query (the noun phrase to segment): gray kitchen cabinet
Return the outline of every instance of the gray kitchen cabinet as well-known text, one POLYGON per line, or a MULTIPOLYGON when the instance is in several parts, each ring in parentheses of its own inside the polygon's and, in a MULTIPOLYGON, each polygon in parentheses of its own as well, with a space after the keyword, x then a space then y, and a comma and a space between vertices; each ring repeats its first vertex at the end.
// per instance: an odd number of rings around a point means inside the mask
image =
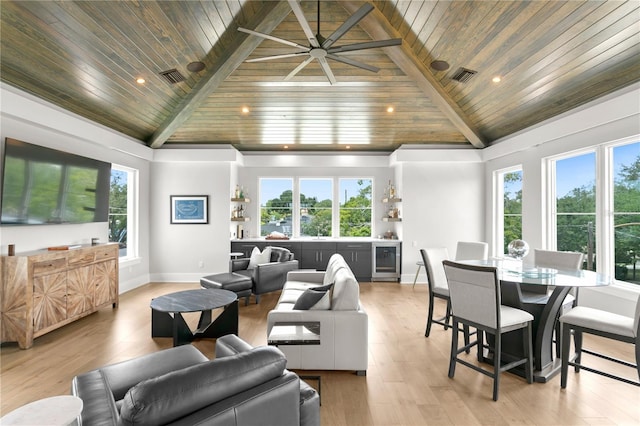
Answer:
POLYGON ((326 270, 328 261, 331 256, 336 253, 336 242, 317 241, 303 242, 301 248, 302 255, 300 261, 300 269, 313 269, 322 271, 326 270))
POLYGON ((372 268, 372 254, 371 243, 361 242, 337 242, 337 252, 342 255, 345 260, 358 280, 367 281, 371 280, 372 268))

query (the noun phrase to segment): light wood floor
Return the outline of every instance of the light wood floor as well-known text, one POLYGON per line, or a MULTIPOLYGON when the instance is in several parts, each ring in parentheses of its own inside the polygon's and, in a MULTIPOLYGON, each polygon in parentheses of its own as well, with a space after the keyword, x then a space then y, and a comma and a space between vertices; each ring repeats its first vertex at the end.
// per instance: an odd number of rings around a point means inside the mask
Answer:
MULTIPOLYGON (((359 377, 350 372, 322 372, 322 396, 321 419, 323 425, 473 425, 477 424, 576 425, 640 425, 640 388, 629 385, 586 372, 575 374, 571 370, 567 390, 560 390, 559 377, 546 384, 528 384, 522 379, 507 373, 502 376, 499 402, 491 401, 491 379, 459 365, 454 380, 447 378, 450 333, 435 325, 430 338, 424 337, 427 302, 426 286, 401 285, 392 283, 361 283, 361 300, 369 315, 369 366, 366 377, 359 377)), ((188 288, 197 288, 196 284, 156 284, 152 283, 121 295, 119 309, 106 309, 37 339, 32 349, 20 351, 14 343, 4 343, 1 349, 1 413, 5 414, 28 402, 50 396, 69 393, 72 376, 99 366, 124 360, 171 346, 171 339, 151 339, 149 302, 152 297, 188 288)), ((255 345, 266 345, 266 315, 276 302, 278 293, 263 296, 260 305, 240 306, 240 337, 255 345)), ((586 346, 606 351, 633 362, 632 346, 592 338, 586 340, 586 346)), ((633 370, 596 359, 593 366, 605 367, 633 378, 633 370)), ((203 340, 193 343, 208 356, 213 356, 214 341, 203 340)))

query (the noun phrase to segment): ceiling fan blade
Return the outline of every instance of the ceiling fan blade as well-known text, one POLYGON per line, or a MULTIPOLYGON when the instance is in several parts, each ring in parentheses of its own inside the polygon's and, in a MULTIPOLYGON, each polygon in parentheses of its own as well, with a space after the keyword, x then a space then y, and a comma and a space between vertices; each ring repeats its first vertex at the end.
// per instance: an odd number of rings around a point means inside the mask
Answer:
POLYGON ((365 3, 323 42, 322 48, 327 49, 337 41, 347 32, 369 13, 374 9, 374 6, 369 3, 365 3))
POLYGON ((309 57, 299 65, 284 78, 285 82, 291 79, 292 78, 305 67, 314 59, 313 57, 309 57))
POLYGON ((360 68, 376 73, 380 70, 378 67, 372 66, 349 58, 331 54, 327 54, 326 57, 336 61, 340 62, 360 68))
POLYGON ((300 44, 276 37, 270 35, 239 27, 238 30, 245 33, 257 36, 274 41, 287 45, 303 49, 310 50, 307 46, 300 45, 300 44))
POLYGON ((318 41, 305 17, 300 5, 297 0, 287 0, 292 9, 304 32, 312 47, 320 47, 320 43, 318 41))
POLYGON ((326 57, 319 57, 317 58, 324 72, 330 83, 331 84, 335 84, 337 81, 328 63, 325 58, 326 57))
POLYGON ((293 57, 301 55, 308 55, 307 51, 303 52, 299 52, 287 54, 275 55, 258 58, 250 59, 245 61, 245 62, 249 63, 265 61, 277 59, 281 59, 286 58, 293 57))
POLYGON ((334 47, 327 50, 327 52, 332 54, 360 50, 383 47, 394 46, 402 44, 402 39, 397 37, 396 39, 392 39, 376 41, 357 43, 341 46, 334 47))

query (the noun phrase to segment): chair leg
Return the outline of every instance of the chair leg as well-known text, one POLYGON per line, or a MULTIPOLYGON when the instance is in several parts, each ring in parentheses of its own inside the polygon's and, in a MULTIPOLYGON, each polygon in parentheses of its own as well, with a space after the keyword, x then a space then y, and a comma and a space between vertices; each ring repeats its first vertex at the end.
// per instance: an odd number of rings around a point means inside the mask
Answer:
MULTIPOLYGON (((470 341, 470 333, 469 326, 467 325, 463 325, 463 334, 465 347, 467 345, 469 345, 470 341)), ((469 352, 470 354, 470 348, 467 348, 465 352, 468 354, 469 352)))
POLYGON ((523 351, 527 361, 525 365, 525 375, 528 383, 531 384, 533 383, 533 359, 532 336, 532 325, 530 321, 524 331, 523 351))
POLYGON ((425 333, 425 337, 429 337, 433 319, 434 303, 434 298, 432 294, 430 292, 429 297, 429 302, 428 313, 426 329, 425 333))
POLYGON ((562 347, 562 352, 561 356, 562 361, 561 368, 561 387, 562 389, 566 388, 567 383, 568 369, 568 364, 569 360, 570 352, 571 329, 569 325, 565 324, 561 324, 562 336, 561 335, 562 347))
POLYGON ((493 400, 496 401, 498 400, 500 372, 501 358, 501 334, 496 333, 495 338, 494 368, 493 375, 493 381, 494 379, 493 388, 493 400))
POLYGON ((484 360, 484 331, 478 329, 477 332, 477 358, 478 362, 483 362, 484 360))
POLYGON ((458 338, 459 328, 458 323, 454 316, 453 319, 451 345, 450 359, 448 375, 449 378, 453 378, 455 373, 455 369, 457 361, 458 338))
MULTIPOLYGON (((445 324, 449 324, 451 318, 451 314, 452 310, 451 307, 451 303, 450 299, 447 299, 446 313, 445 316, 445 324)), ((444 328, 446 330, 448 329, 447 325, 445 325, 444 328)))
MULTIPOLYGON (((581 362, 582 348, 583 339, 582 332, 577 330, 574 330, 573 334, 574 338, 575 354, 575 362, 576 364, 580 364, 581 362)), ((576 366, 574 366, 576 374, 577 373, 579 373, 580 369, 580 365, 576 365, 576 366)))
POLYGON ((413 287, 415 287, 419 274, 421 267, 419 264, 414 278, 413 287))

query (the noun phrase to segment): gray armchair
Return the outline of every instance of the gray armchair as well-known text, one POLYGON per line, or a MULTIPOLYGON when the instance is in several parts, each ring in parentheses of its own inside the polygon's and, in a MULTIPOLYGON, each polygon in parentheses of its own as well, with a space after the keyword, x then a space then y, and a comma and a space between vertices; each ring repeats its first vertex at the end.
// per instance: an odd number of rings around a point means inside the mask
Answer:
POLYGON ((231 260, 231 272, 247 276, 252 279, 252 292, 256 297, 256 303, 259 303, 260 295, 270 292, 282 289, 286 280, 287 274, 290 271, 299 269, 299 261, 294 259, 294 254, 285 248, 271 246, 271 258, 269 263, 258 264, 255 268, 249 269, 250 258, 243 258, 231 260))

